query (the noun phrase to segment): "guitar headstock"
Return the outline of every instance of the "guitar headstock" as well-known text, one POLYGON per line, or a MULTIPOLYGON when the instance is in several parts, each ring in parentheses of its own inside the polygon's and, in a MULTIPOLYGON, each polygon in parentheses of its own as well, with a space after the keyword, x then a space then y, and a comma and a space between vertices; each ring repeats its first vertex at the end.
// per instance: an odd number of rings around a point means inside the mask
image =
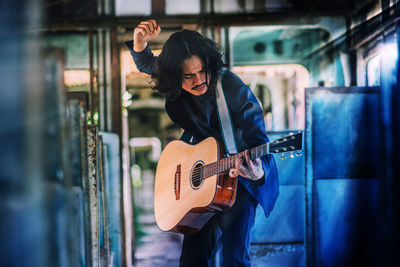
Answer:
POLYGON ((278 139, 270 143, 269 148, 270 153, 277 154, 282 154, 281 159, 285 159, 285 154, 289 154, 289 157, 292 158, 294 157, 294 152, 298 152, 296 154, 297 156, 301 156, 301 152, 303 149, 303 137, 304 133, 302 132, 298 132, 296 133, 292 133, 288 135, 278 139))

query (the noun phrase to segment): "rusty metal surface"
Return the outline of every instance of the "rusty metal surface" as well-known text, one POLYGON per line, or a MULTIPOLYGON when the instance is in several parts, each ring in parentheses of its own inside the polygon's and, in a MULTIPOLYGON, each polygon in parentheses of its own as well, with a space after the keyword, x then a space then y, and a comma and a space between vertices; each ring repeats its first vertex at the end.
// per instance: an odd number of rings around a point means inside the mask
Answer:
POLYGON ((87 139, 88 171, 88 184, 89 204, 90 221, 91 252, 92 266, 99 266, 100 260, 99 227, 99 204, 98 177, 97 166, 98 144, 98 131, 97 126, 88 126, 87 131, 87 139))

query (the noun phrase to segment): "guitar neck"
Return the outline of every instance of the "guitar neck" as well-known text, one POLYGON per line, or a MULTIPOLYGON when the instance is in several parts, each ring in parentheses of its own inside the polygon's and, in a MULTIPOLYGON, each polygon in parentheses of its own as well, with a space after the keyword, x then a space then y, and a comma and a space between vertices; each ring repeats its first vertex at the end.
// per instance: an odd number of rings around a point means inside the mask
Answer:
MULTIPOLYGON (((235 162, 237 158, 245 157, 245 151, 238 153, 219 160, 213 163, 204 166, 203 173, 204 177, 208 177, 221 173, 228 171, 235 166, 235 162)), ((265 144, 261 145, 248 150, 251 160, 254 160, 261 157, 266 155, 269 154, 269 146, 270 142, 265 144)))
MULTIPOLYGON (((290 134, 274 141, 253 148, 248 150, 251 160, 254 160, 268 154, 275 154, 282 153, 282 157, 284 158, 283 154, 288 153, 290 154, 289 157, 293 157, 293 152, 297 151, 301 151, 303 148, 303 132, 299 132, 294 134, 290 134)), ((204 166, 203 173, 203 177, 209 177, 221 173, 225 172, 229 170, 235 166, 235 162, 237 158, 245 157, 244 156, 245 151, 238 153, 219 160, 213 163, 204 166)))

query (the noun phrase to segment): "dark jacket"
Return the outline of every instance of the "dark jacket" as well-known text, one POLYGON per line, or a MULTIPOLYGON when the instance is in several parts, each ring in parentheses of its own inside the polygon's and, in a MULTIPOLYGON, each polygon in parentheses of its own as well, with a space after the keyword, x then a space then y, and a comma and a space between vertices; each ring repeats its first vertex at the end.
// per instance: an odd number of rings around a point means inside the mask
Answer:
MULTIPOLYGON (((222 86, 228 107, 231 115, 236 141, 237 148, 239 152, 269 142, 265 129, 263 114, 260 104, 248 86, 243 83, 240 78, 228 70, 222 80, 222 86)), ((205 94, 201 96, 194 96, 184 90, 178 98, 173 101, 166 99, 166 110, 170 118, 187 132, 193 136, 193 143, 197 143, 208 137, 212 136, 219 140, 222 140, 220 126, 218 120, 215 92, 215 88, 209 88, 205 94)), ((273 158, 270 154, 260 158, 262 162, 265 175, 261 180, 255 182, 239 176, 239 180, 264 209, 267 217, 275 204, 279 191, 279 185, 277 169, 273 158)), ((136 65, 140 71, 151 75, 153 69, 154 57, 151 51, 148 47, 143 51, 139 53, 134 52, 132 48, 132 41, 126 43, 130 50, 136 65)))

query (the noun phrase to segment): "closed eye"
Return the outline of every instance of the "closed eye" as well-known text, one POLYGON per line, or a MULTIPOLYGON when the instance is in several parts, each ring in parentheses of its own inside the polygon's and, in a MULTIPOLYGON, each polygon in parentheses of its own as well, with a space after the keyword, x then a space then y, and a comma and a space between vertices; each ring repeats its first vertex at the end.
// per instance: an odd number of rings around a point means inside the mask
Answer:
POLYGON ((194 77, 196 75, 192 74, 187 74, 182 77, 185 79, 190 79, 194 77))
MULTIPOLYGON (((191 79, 196 75, 194 74, 184 74, 183 77, 183 79, 191 79)), ((204 73, 206 72, 206 68, 205 67, 198 72, 199 73, 204 73)))

